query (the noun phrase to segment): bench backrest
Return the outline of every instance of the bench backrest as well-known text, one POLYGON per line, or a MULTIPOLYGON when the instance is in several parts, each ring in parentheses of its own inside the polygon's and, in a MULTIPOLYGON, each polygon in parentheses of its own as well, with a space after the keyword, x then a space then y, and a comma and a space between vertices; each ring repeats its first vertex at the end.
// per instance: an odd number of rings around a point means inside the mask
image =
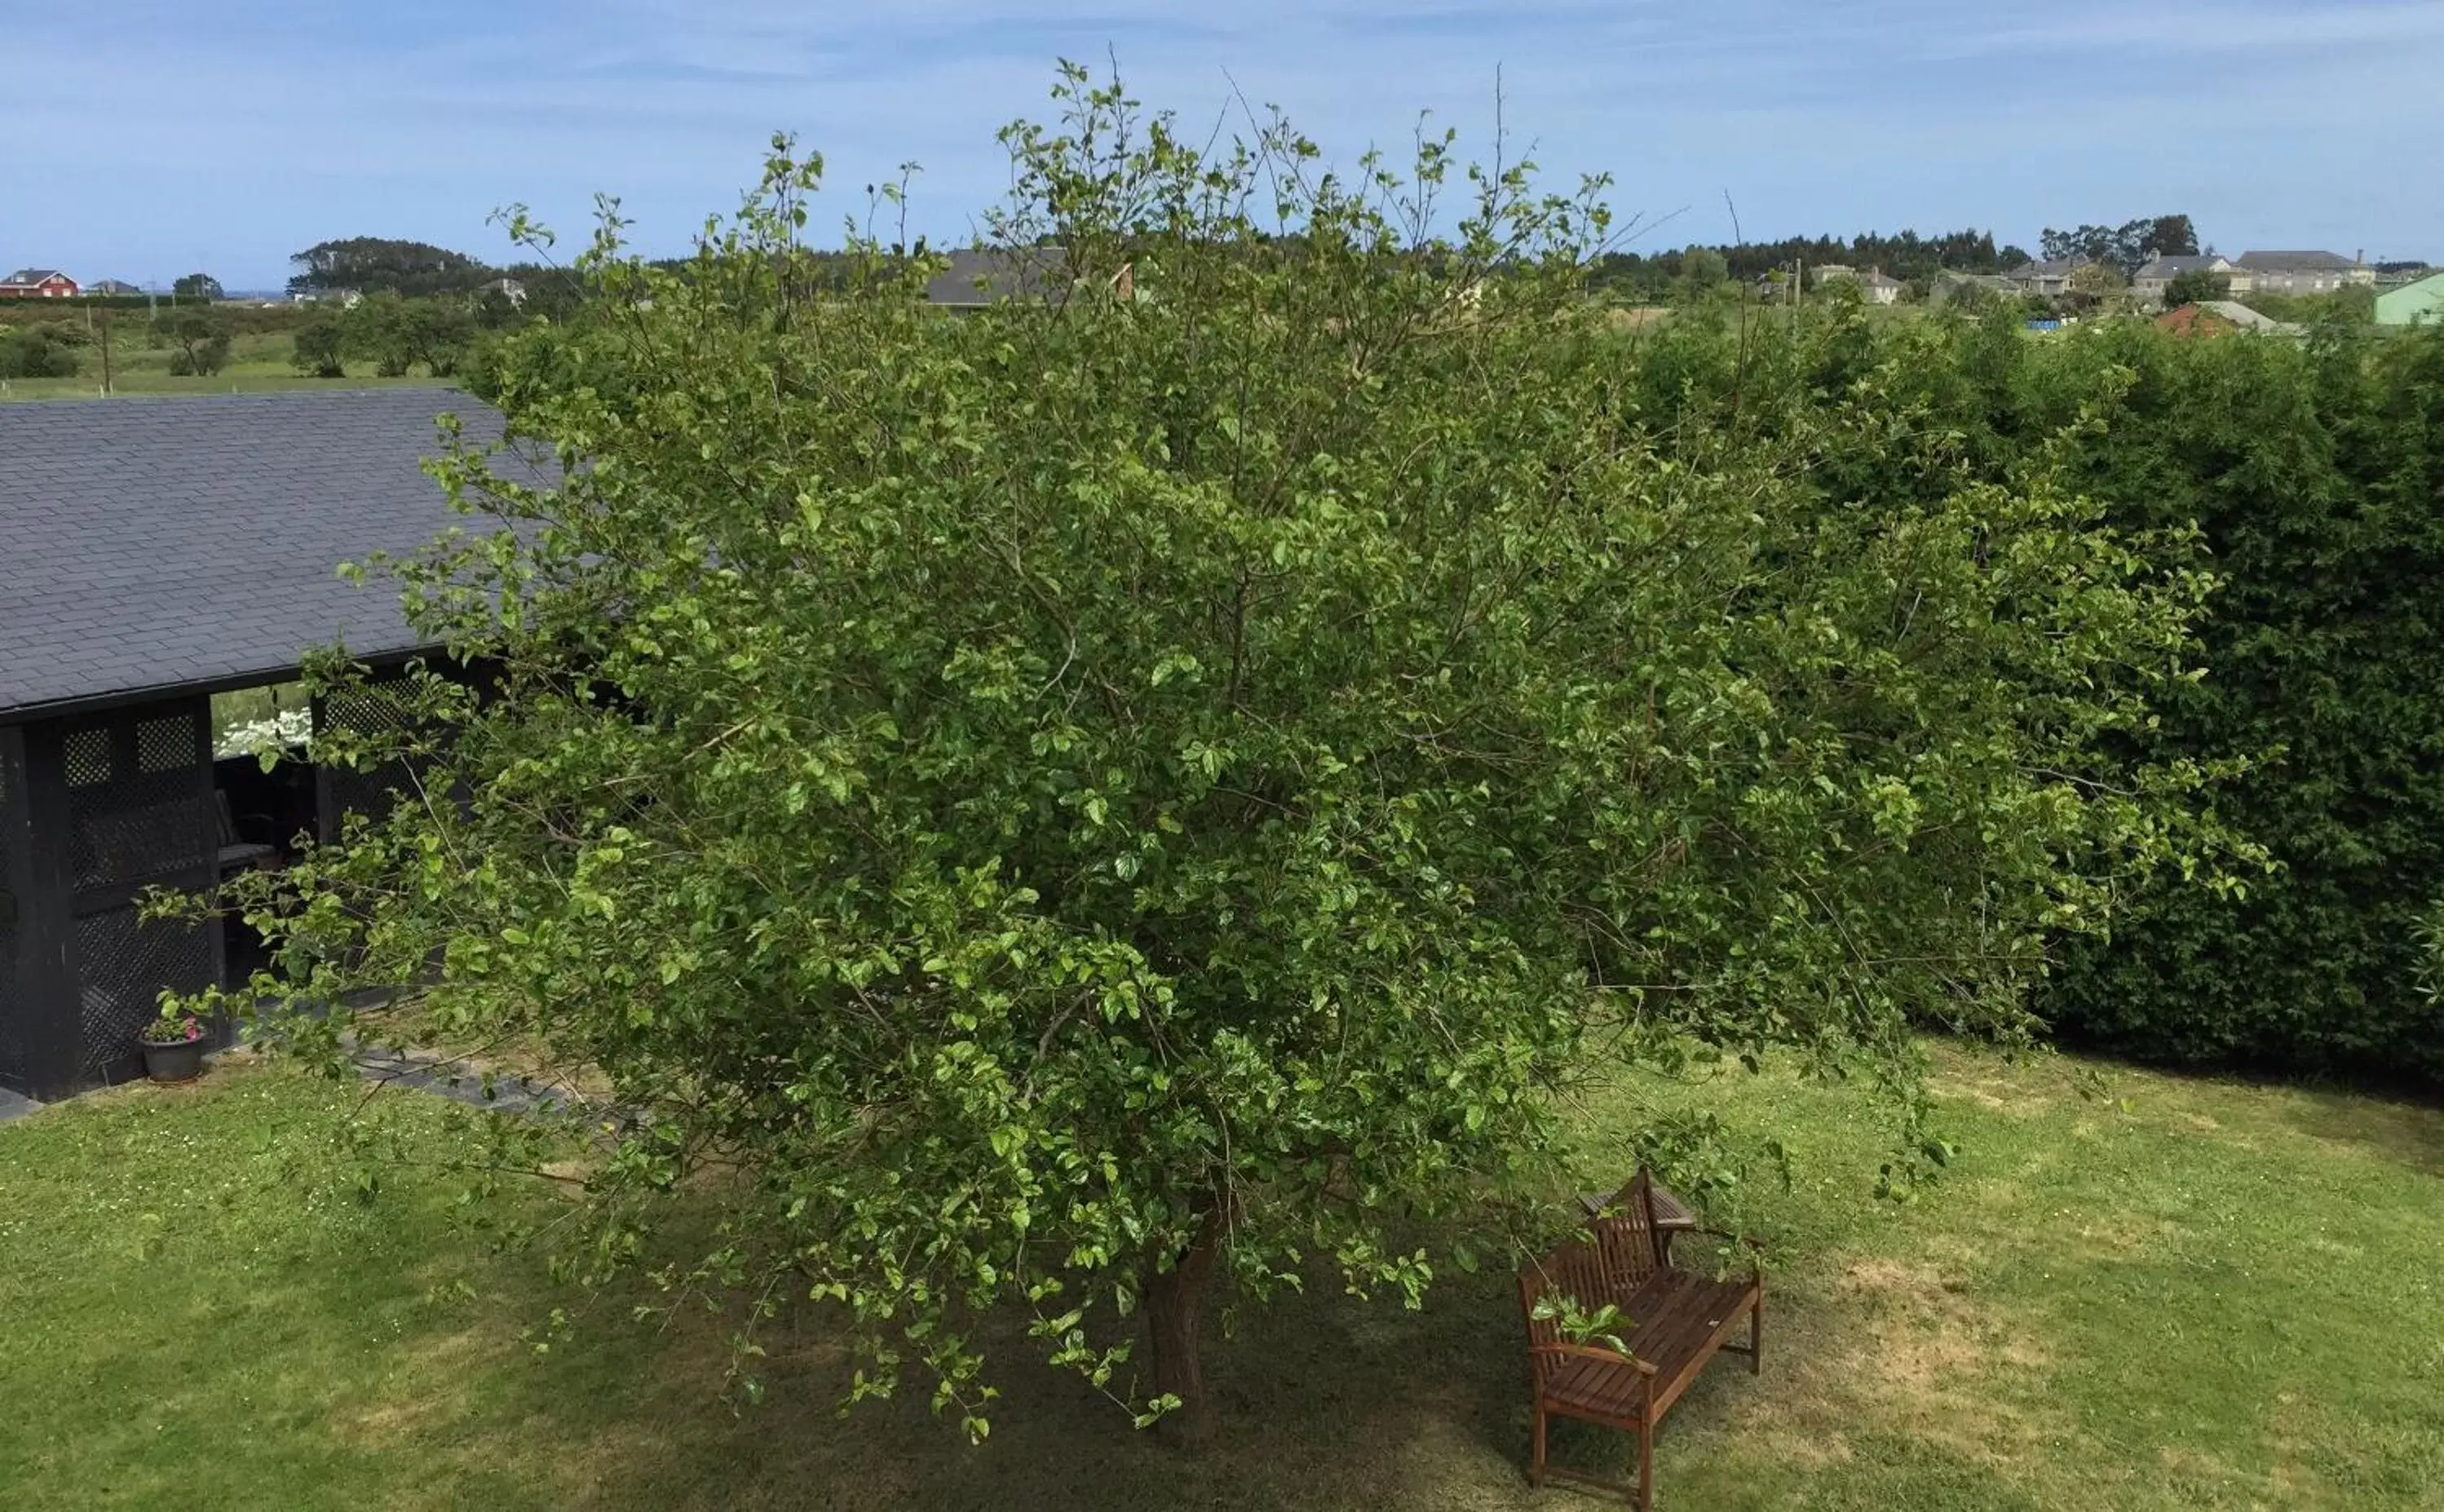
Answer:
MULTIPOLYGON (((1530 1346, 1575 1342, 1564 1329, 1559 1318, 1539 1317, 1539 1306, 1549 1298, 1565 1301, 1577 1311, 1589 1314, 1608 1302, 1617 1305, 1625 1294, 1618 1290, 1600 1245, 1574 1240, 1563 1243, 1550 1253, 1519 1272, 1520 1301, 1530 1346)), ((1531 1371, 1540 1387, 1550 1367, 1550 1356, 1531 1355, 1531 1371)))
MULTIPOLYGON (((1581 1312, 1592 1312, 1607 1304, 1624 1309, 1631 1294, 1661 1266, 1661 1250, 1653 1202, 1651 1177, 1643 1170, 1590 1221, 1587 1239, 1566 1241, 1519 1273, 1519 1287, 1523 1315, 1531 1346, 1571 1342, 1558 1319, 1537 1317, 1539 1304, 1550 1298, 1565 1299, 1581 1312)), ((1549 1356, 1534 1355, 1535 1374, 1541 1384, 1549 1356)))
POLYGON ((1604 1251, 1607 1265, 1620 1285, 1622 1298, 1664 1265, 1663 1232, 1657 1221, 1652 1174, 1641 1167, 1630 1183, 1606 1202, 1590 1226, 1595 1244, 1604 1251))

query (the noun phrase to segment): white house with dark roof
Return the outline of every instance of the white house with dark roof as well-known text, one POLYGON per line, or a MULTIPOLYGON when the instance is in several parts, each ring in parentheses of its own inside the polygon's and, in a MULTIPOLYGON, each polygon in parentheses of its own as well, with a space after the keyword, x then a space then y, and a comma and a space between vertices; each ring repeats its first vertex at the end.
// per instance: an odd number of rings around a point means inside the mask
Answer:
POLYGON ((2001 276, 2016 293, 2052 297, 2064 293, 2068 286, 2068 279, 2086 263, 2083 258, 2031 260, 2007 271, 2001 276))
POLYGON ((2345 259, 2336 253, 2322 250, 2268 251, 2251 250, 2237 258, 2234 267, 2249 278, 2249 288, 2234 287, 2233 291, 2300 295, 2331 293, 2347 286, 2374 286, 2376 272, 2362 258, 2345 259))
POLYGON ((1821 290, 1837 284, 1848 284, 1857 287, 1865 303, 1891 305, 1898 301, 1905 286, 1872 267, 1863 274, 1852 265, 1825 264, 1807 269, 1813 286, 1821 290))
POLYGON ((2169 255, 2157 253, 2133 273, 2132 289, 2141 300, 2161 302, 2174 280, 2186 274, 2200 272, 2208 273, 2224 280, 2227 293, 2244 293, 2250 291, 2248 275, 2236 269, 2233 264, 2217 254, 2187 255, 2169 255))

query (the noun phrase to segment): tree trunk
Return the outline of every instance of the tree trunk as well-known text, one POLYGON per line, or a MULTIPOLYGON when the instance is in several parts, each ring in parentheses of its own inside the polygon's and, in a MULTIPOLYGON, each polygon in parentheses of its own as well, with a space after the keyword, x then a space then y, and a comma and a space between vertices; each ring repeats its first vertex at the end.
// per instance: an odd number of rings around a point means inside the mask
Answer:
POLYGON ((1153 1394, 1176 1396, 1181 1404, 1159 1420, 1157 1432, 1175 1447, 1194 1447, 1209 1440, 1214 1428, 1212 1411, 1202 1380, 1199 1332, 1205 1290, 1219 1245, 1223 1224, 1219 1208, 1207 1216, 1190 1248, 1176 1257, 1169 1271, 1147 1266, 1142 1290, 1153 1394))

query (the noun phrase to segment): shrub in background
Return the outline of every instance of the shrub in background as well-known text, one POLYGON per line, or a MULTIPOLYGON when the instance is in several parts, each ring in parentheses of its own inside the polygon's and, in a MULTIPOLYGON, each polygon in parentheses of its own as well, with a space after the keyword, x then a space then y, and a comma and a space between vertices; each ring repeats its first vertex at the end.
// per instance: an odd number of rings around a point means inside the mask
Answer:
POLYGON ((80 335, 58 325, 45 323, 0 330, 0 378, 65 378, 74 377, 80 370, 80 335))
POLYGON ((319 314, 296 328, 293 338, 292 366, 300 373, 321 378, 341 378, 345 376, 347 333, 337 315, 319 314))
POLYGON ((173 376, 210 376, 225 368, 231 349, 231 335, 214 311, 205 307, 180 306, 164 311, 154 323, 154 335, 173 347, 169 369, 173 376))

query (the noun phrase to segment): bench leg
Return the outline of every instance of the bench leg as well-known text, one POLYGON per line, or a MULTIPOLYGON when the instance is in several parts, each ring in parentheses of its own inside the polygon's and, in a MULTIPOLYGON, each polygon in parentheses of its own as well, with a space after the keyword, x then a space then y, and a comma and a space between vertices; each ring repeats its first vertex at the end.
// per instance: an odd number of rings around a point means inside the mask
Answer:
POLYGON ((1654 1471, 1654 1447, 1653 1422, 1650 1416, 1641 1419, 1639 1430, 1639 1467, 1637 1493, 1639 1512, 1651 1512, 1654 1471))
POLYGON ((1750 1374, 1754 1375, 1761 1373, 1762 1309, 1762 1298, 1761 1294, 1752 1305, 1751 1318, 1750 1343, 1749 1352, 1750 1374))
POLYGON ((1541 1487, 1544 1484, 1546 1457, 1547 1420, 1540 1398, 1533 1415, 1531 1460, 1529 1481, 1531 1487, 1541 1487))

